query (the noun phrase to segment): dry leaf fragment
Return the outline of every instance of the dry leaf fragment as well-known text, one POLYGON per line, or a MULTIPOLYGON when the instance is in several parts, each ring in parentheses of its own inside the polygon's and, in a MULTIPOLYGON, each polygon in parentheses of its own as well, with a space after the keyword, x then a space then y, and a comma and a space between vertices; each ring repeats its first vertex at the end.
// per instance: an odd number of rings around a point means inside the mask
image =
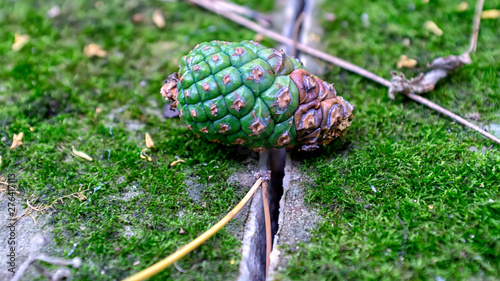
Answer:
POLYGON ((427 30, 432 32, 436 35, 438 36, 442 36, 443 35, 443 31, 432 21, 426 21, 424 24, 424 26, 427 30))
POLYGON ((397 64, 397 68, 401 68, 403 67, 408 68, 412 68, 416 66, 417 65, 417 61, 414 59, 409 58, 405 55, 401 55, 399 60, 397 64))
POLYGON ((432 205, 428 205, 428 208, 432 210, 434 209, 434 206, 432 205))
POLYGON ((181 162, 184 163, 187 161, 180 159, 178 159, 174 161, 170 164, 170 166, 174 166, 179 163, 181 162))
POLYGON ((89 44, 84 47, 84 54, 88 57, 95 57, 93 56, 102 57, 106 57, 107 55, 107 51, 103 50, 101 46, 93 43, 89 44))
POLYGON ((15 33, 14 43, 13 44, 11 48, 12 48, 12 50, 16 52, 20 50, 25 44, 29 42, 30 37, 28 35, 24 35, 19 33, 15 33))
POLYGON ((231 265, 234 265, 235 264, 235 260, 233 259, 231 259, 230 262, 231 265))
POLYGON ((484 10, 481 14, 481 18, 484 19, 495 19, 500 18, 500 10, 495 9, 491 9, 489 10, 484 10))
POLYGON ((161 28, 165 27, 165 20, 163 15, 160 10, 161 9, 157 9, 153 12, 152 19, 155 25, 159 28, 161 28))
POLYGON ((93 161, 93 159, 87 154, 81 151, 79 151, 75 150, 74 146, 72 146, 72 152, 77 156, 85 159, 89 161, 93 161))
POLYGON ((147 148, 146 148, 142 150, 140 154, 140 158, 143 159, 149 159, 147 160, 151 162, 152 160, 152 158, 144 152, 148 151, 147 150, 147 148))
POLYGON ((135 266, 139 265, 140 263, 140 261, 136 261, 132 264, 135 266))
POLYGON ((145 136, 145 141, 146 145, 148 148, 152 148, 154 145, 154 143, 149 133, 146 133, 145 136))
POLYGON ((481 183, 480 186, 482 188, 484 188, 484 183, 481 183))
POLYGON ((14 133, 13 140, 12 144, 10 148, 12 150, 16 148, 17 147, 22 145, 22 140, 24 136, 24 133, 22 132, 16 135, 14 133))
POLYGON ((470 5, 466 2, 464 1, 462 2, 457 6, 456 11, 459 12, 463 12, 467 10, 469 6, 470 5))

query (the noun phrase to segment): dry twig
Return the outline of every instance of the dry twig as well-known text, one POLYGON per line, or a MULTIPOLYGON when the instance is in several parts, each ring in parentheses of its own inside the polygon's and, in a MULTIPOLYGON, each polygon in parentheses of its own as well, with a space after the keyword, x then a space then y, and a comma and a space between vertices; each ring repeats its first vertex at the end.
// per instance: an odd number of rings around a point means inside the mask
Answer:
POLYGON ((0 196, 2 196, 8 193, 13 193, 20 194, 20 193, 17 189, 10 187, 12 188, 9 188, 9 184, 6 180, 5 178, 6 177, 0 176, 0 196))
MULTIPOLYGON (((298 50, 326 61, 378 83, 387 87, 395 93, 396 88, 401 84, 405 84, 401 76, 395 78, 394 84, 387 80, 365 69, 344 60, 328 54, 308 46, 297 42, 296 46, 298 50)), ((189 2, 221 15, 256 32, 261 34, 274 40, 287 45, 294 46, 294 40, 273 31, 263 27, 258 24, 236 14, 216 6, 213 1, 205 0, 186 0, 189 2)), ((462 124, 478 132, 497 143, 500 144, 500 139, 499 139, 459 116, 428 100, 409 91, 403 90, 408 85, 402 85, 403 89, 401 93, 405 94, 409 98, 453 119, 462 124)), ((475 35, 479 29, 479 24, 475 15, 473 34, 471 41, 471 46, 475 46, 477 39, 477 35, 475 35)), ((443 65, 440 60, 432 62, 437 66, 446 66, 446 57, 443 65)), ((482 6, 483 0, 479 0, 477 7, 482 6)), ((459 63, 461 59, 456 59, 459 63)))
MULTIPOLYGON (((63 203, 64 199, 71 198, 76 198, 81 201, 85 200, 87 197, 83 194, 90 189, 88 188, 84 190, 80 190, 74 193, 60 197, 56 199, 51 203, 47 205, 41 204, 37 206, 33 206, 33 204, 30 204, 29 200, 25 200, 28 208, 22 214, 14 218, 11 223, 14 224, 23 217, 30 216, 36 226, 36 221, 35 217, 38 213, 43 214, 47 211, 53 209, 55 205, 59 202, 63 203)), ((39 198, 35 198, 32 202, 36 202, 39 198)))
POLYGON ((295 57, 297 56, 297 45, 299 37, 301 27, 304 20, 305 14, 304 12, 301 12, 297 19, 295 23, 293 34, 293 39, 294 43, 292 47, 292 50, 291 55, 295 57))
POLYGON ((264 211, 265 222, 266 236, 266 265, 265 272, 266 280, 267 280, 270 262, 270 256, 272 248, 271 222, 270 214, 269 203, 267 188, 267 183, 268 182, 264 181, 261 186, 262 186, 262 195, 264 211))
POLYGON ((16 148, 17 147, 22 145, 22 140, 24 136, 24 133, 22 132, 18 134, 14 134, 13 139, 12 145, 11 145, 10 149, 12 150, 16 148))
POLYGON ((452 55, 445 57, 441 57, 437 58, 428 66, 431 70, 424 74, 422 72, 418 77, 407 80, 402 73, 391 72, 392 76, 391 84, 389 87, 389 98, 394 99, 396 93, 402 93, 414 100, 449 117, 466 126, 476 131, 495 142, 500 144, 500 140, 491 134, 485 131, 474 124, 455 114, 416 94, 426 93, 433 90, 439 80, 445 78, 448 74, 452 73, 463 66, 471 63, 470 54, 476 51, 482 9, 483 9, 484 0, 477 0, 476 7, 473 23, 473 27, 468 50, 461 55, 457 56, 452 55))
POLYGON ((248 7, 239 5, 234 3, 221 0, 213 0, 213 5, 237 14, 256 20, 260 24, 266 27, 270 27, 271 25, 271 17, 268 15, 260 13, 249 8, 248 7))
POLYGON ((46 239, 39 235, 36 235, 32 240, 30 251, 27 259, 22 263, 17 271, 12 278, 11 281, 17 281, 21 279, 25 272, 31 264, 42 274, 52 281, 61 280, 68 280, 71 276, 71 270, 65 267, 69 265, 75 268, 79 268, 82 262, 81 258, 77 257, 70 260, 63 259, 51 257, 39 252, 47 243, 46 239), (34 264, 37 260, 56 265, 60 266, 60 267, 51 272, 48 271, 44 268, 38 264, 34 264))
POLYGON ((462 67, 471 63, 470 54, 476 50, 481 14, 483 8, 484 0, 477 0, 476 9, 473 21, 473 29, 468 50, 464 53, 458 56, 452 55, 445 57, 441 57, 434 59, 432 63, 428 65, 431 70, 424 74, 422 73, 418 76, 409 80, 401 73, 391 72, 392 76, 391 85, 388 94, 391 99, 394 99, 396 94, 401 93, 406 94, 410 93, 417 94, 427 93, 433 90, 438 81, 462 67))

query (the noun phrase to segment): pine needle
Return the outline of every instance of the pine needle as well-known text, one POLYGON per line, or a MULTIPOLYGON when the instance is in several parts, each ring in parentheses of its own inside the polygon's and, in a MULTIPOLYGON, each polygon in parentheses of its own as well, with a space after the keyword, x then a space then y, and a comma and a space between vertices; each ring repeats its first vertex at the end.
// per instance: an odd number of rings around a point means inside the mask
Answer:
POLYGON ((124 281, 135 281, 147 279, 157 274, 198 247, 221 229, 240 211, 253 195, 258 188, 266 179, 260 177, 255 183, 250 190, 241 201, 237 204, 235 208, 230 212, 221 220, 211 228, 195 239, 164 259, 145 269, 123 280, 124 281))
POLYGON ((270 263, 270 256, 272 248, 271 222, 269 206, 269 203, 267 189, 267 182, 264 181, 262 184, 262 195, 264 211, 265 220, 266 236, 266 267, 265 271, 266 279, 267 280, 270 263))

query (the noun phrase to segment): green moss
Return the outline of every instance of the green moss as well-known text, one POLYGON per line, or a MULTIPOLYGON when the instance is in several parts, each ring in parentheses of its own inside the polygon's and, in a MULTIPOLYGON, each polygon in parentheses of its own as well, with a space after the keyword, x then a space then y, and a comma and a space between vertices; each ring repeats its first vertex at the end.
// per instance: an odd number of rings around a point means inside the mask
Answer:
MULTIPOLYGON (((98 10, 94 2, 80 1, 58 2, 63 14, 51 20, 45 15, 51 6, 37 1, 0 2, 0 65, 0 109, 2 174, 18 172, 25 199, 38 198, 35 204, 48 204, 57 198, 86 189, 87 200, 72 199, 56 205, 51 224, 55 230, 57 254, 84 257, 83 267, 75 271, 75 279, 109 280, 123 278, 156 262, 206 230, 242 198, 242 188, 225 182, 245 158, 236 148, 220 146, 195 138, 177 119, 166 120, 161 117, 163 101, 158 92, 163 79, 177 68, 178 59, 198 43, 215 39, 237 41, 254 38, 254 33, 215 15, 184 3, 149 1, 145 3, 106 1, 98 10), (198 201, 189 197, 185 179, 193 176, 205 187, 198 201), (82 49, 89 43, 100 44, 108 53, 107 58, 86 58, 82 49), (154 159, 149 162, 139 157, 146 131, 154 137, 156 149, 147 153, 154 159), (15 32, 31 35, 30 42, 17 53, 11 47, 15 32), (157 7, 163 11, 167 24, 164 29, 155 28, 149 17, 157 7), (11 152, 9 148, 13 133, 25 132, 24 144, 11 152), (93 156, 92 163, 72 156, 69 151, 72 146, 93 156), (144 23, 134 24, 130 18, 139 11, 145 13, 144 23), (168 166, 177 156, 188 162, 172 167, 168 166)), ((308 204, 321 210, 324 220, 315 232, 311 243, 303 244, 282 274, 292 279, 328 280, 337 279, 467 279, 498 279, 500 268, 499 150, 483 137, 418 104, 399 98, 395 102, 387 99, 385 88, 331 65, 324 79, 335 83, 338 92, 357 106, 353 125, 345 138, 317 153, 293 155, 316 180, 316 187, 308 189, 308 204), (469 151, 473 145, 479 152, 469 151)), ((326 50, 387 77, 402 53, 419 60, 419 68, 404 72, 413 77, 434 57, 463 53, 467 48, 473 9, 457 14, 454 1, 430 2, 337 1, 325 5, 324 10, 338 14, 334 23, 324 22, 326 50), (444 35, 438 38, 421 28, 426 20, 433 20, 443 29, 444 35), (368 13, 371 25, 365 28, 359 19, 362 12, 368 13), (403 38, 410 38, 410 48, 403 45, 403 38)), ((473 63, 443 81, 427 97, 463 116, 478 111, 482 117, 479 123, 498 122, 500 108, 499 77, 498 20, 484 20, 481 25, 478 50, 473 56, 473 63)), ((224 230, 178 263, 189 272, 184 275, 172 267, 157 276, 155 280, 227 280, 236 277, 240 244, 228 231, 224 230)), ((273 3, 251 1, 250 7, 267 12, 273 3)), ((485 8, 498 8, 498 1, 488 1, 485 8)), ((269 40, 262 44, 273 46, 269 40)))
MULTIPOLYGON (((335 83, 338 92, 355 105, 355 118, 345 138, 315 154, 295 154, 294 158, 303 160, 303 168, 317 183, 307 190, 307 200, 312 207, 320 209, 324 220, 313 233, 311 242, 300 244, 300 250, 286 249, 292 257, 287 268, 280 273, 282 279, 303 280, 364 280, 368 279, 401 280, 443 279, 448 280, 497 280, 500 276, 500 148, 482 136, 423 106, 400 97, 395 101, 388 100, 386 89, 371 82, 335 67, 327 75, 327 80, 335 83)), ((400 55, 405 54, 420 61, 417 70, 403 70, 409 78, 425 70, 425 63, 437 57, 467 51, 473 13, 473 9, 460 13, 455 12, 456 2, 445 1, 426 3, 406 1, 402 2, 339 1, 325 5, 325 11, 337 13, 337 20, 333 23, 324 22, 326 50, 356 63, 385 77, 389 77, 389 71, 395 68, 400 55), (425 31, 422 26, 426 20, 434 20, 444 31, 443 37, 438 37, 425 31), (359 17, 363 12, 369 14, 370 26, 364 27, 359 17), (404 38, 410 38, 411 46, 405 47, 402 42, 404 38), (342 28, 342 21, 348 22, 348 28, 342 28), (414 11, 408 11, 412 4, 416 6, 414 11)), ((499 74, 500 56, 497 33, 499 20, 482 20, 477 52, 472 57, 473 63, 438 84, 436 90, 426 95, 427 98, 463 116, 476 112, 481 116, 479 126, 498 121, 500 110, 499 74)), ((487 2, 485 9, 497 8, 500 2, 487 2)))
MULTIPOLYGON (((2 163, 0 167, 0 174, 18 173, 20 188, 25 198, 36 204, 49 204, 59 197, 83 190, 86 200, 68 199, 56 205, 51 223, 54 228, 56 256, 83 257, 83 266, 73 273, 76 280, 99 280, 122 279, 162 259, 209 228, 235 206, 248 188, 226 182, 235 170, 248 169, 241 163, 249 157, 241 155, 236 148, 217 145, 198 139, 176 119, 164 119, 161 115, 165 103, 158 92, 164 78, 177 69, 178 60, 198 43, 215 39, 238 41, 254 37, 253 33, 210 13, 184 3, 150 1, 144 2, 103 1, 98 4, 86 1, 68 1, 58 2, 62 14, 52 20, 45 14, 52 6, 39 1, 0 2, 0 53, 0 92, 0 129, 2 163), (100 44, 109 54, 104 58, 87 58, 82 51, 89 43, 100 44), (186 178, 193 176, 205 187, 197 201, 189 196, 186 178), (146 153, 152 157, 152 162, 140 158, 146 132, 151 133, 156 147, 146 153), (30 35, 30 41, 18 52, 11 51, 15 32, 30 35), (159 29, 151 22, 151 13, 160 8, 166 21, 165 29, 159 29), (8 149, 14 133, 25 132, 22 146, 14 150, 8 149), (90 162, 71 155, 71 146, 92 156, 94 160, 90 162), (144 23, 134 24, 131 19, 135 13, 144 13, 144 23), (169 166, 177 157, 187 162, 169 166)), ((229 231, 223 230, 178 263, 187 273, 181 273, 173 266, 157 276, 156 280, 225 280, 237 277, 240 242, 229 231)))

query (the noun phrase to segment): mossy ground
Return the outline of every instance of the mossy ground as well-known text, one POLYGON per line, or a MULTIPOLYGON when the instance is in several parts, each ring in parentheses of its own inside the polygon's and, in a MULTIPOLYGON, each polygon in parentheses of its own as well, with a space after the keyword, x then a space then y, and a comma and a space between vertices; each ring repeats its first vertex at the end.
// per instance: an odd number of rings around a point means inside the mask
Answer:
MULTIPOLYGON (((83 190, 88 199, 81 202, 74 198, 56 205, 51 222, 57 249, 56 256, 83 257, 83 266, 74 272, 75 280, 103 280, 122 279, 158 261, 208 229, 236 205, 249 187, 228 183, 227 178, 236 170, 247 171, 248 154, 241 154, 237 148, 220 146, 198 139, 182 125, 179 119, 163 119, 162 114, 164 102, 159 92, 163 79, 177 69, 178 60, 199 42, 217 39, 239 41, 254 37, 253 33, 221 18, 185 3, 153 1, 58 1, 53 3, 41 1, 1 1, 0 6, 0 64, 1 158, 0 174, 18 173, 20 192, 35 205, 45 205, 60 197, 83 190), (83 54, 84 46, 91 43, 99 44, 109 54, 104 58, 88 58, 83 54), (187 177, 206 187, 201 190, 199 201, 189 198, 186 183, 187 177), (31 40, 17 53, 11 50, 15 33, 28 34, 31 40), (156 148, 146 152, 154 161, 139 158, 140 152, 145 147, 144 138, 146 132, 151 133, 156 148), (161 30, 152 23, 151 14, 159 8, 165 16, 166 26, 161 30), (23 145, 13 150, 9 149, 13 135, 24 131, 23 145), (70 154, 71 146, 92 156, 94 160, 90 162, 70 154), (51 20, 46 14, 55 3, 61 8, 61 14, 51 20), (136 12, 144 14, 144 22, 136 24, 131 19, 136 12), (168 165, 177 158, 187 161, 174 166, 168 165)), ((156 280, 174 279, 183 280, 229 280, 238 275, 240 241, 227 230, 222 230, 213 238, 178 263, 188 273, 181 273, 173 266, 157 276, 156 280)))
MULTIPOLYGON (((161 116, 163 102, 157 91, 163 79, 177 69, 177 60, 199 42, 217 39, 236 41, 254 38, 254 33, 212 14, 183 3, 150 1, 144 3, 113 1, 94 2, 80 1, 57 2, 63 13, 52 20, 45 15, 52 5, 34 1, 8 2, 0 2, 0 49, 4 55, 0 59, 0 98, 1 138, 1 173, 18 173, 24 198, 38 198, 35 204, 47 204, 56 198, 88 188, 87 201, 68 200, 56 207, 52 221, 56 243, 66 255, 84 257, 83 267, 74 272, 75 279, 104 280, 123 278, 157 261, 207 229, 236 204, 243 194, 241 187, 225 183, 226 179, 247 157, 234 148, 215 145, 196 138, 175 119, 164 120, 161 116), (206 207, 188 196, 185 178, 193 175, 208 186, 199 197, 206 207), (108 53, 107 58, 86 58, 82 49, 89 43, 100 44, 108 53), (156 148, 150 152, 153 162, 139 158, 147 131, 153 136, 156 148), (11 47, 15 32, 30 35, 30 42, 17 53, 11 47), (157 8, 161 8, 167 23, 164 29, 155 28, 149 16, 157 8), (14 133, 25 132, 24 145, 14 150, 8 150, 14 133), (95 157, 91 162, 72 156, 68 150, 72 146, 95 157), (130 17, 139 11, 146 14, 143 24, 134 24, 130 17), (187 163, 169 167, 177 155, 187 163)), ((334 83, 339 93, 356 105, 356 118, 346 137, 318 153, 294 155, 318 182, 308 193, 309 204, 321 209, 325 219, 315 232, 311 243, 303 246, 282 274, 296 280, 366 279, 472 279, 497 279, 500 268, 500 173, 499 148, 479 135, 422 106, 400 98, 395 102, 388 99, 384 87, 332 66, 324 79, 334 83), (479 152, 469 151, 473 145, 479 152)), ((324 10, 337 13, 336 22, 324 22, 326 50, 387 77, 401 54, 416 58, 421 66, 435 57, 463 52, 467 48, 473 9, 457 14, 455 1, 430 2, 336 1, 325 5, 324 10), (434 20, 445 32, 440 38, 422 29, 425 20, 434 20), (369 14, 371 26, 365 28, 359 19, 362 12, 369 14), (410 38, 411 47, 403 47, 402 38, 410 38)), ((427 97, 463 116, 475 112, 481 113, 481 123, 498 122, 500 109, 499 77, 498 20, 482 21, 478 52, 472 56, 473 63, 444 81, 427 97)), ((155 278, 160 280, 177 278, 187 280, 211 279, 226 280, 236 276, 240 244, 234 236, 224 230, 178 263, 189 272, 184 274, 171 267, 155 278)), ((499 1, 488 1, 485 8, 499 8, 499 1)), ((267 0, 262 9, 268 9, 273 5, 267 0)), ((414 76, 418 70, 405 72, 414 76)))
MULTIPOLYGON (((401 97, 394 101, 389 100, 385 88, 333 66, 326 77, 328 81, 334 82, 339 93, 356 105, 354 122, 343 140, 313 155, 295 154, 295 158, 304 161, 303 167, 317 183, 306 190, 309 204, 320 209, 324 219, 315 232, 310 243, 302 244, 299 250, 287 249, 293 258, 287 268, 281 273, 284 279, 301 280, 423 280, 498 280, 500 269, 500 147, 480 135, 425 107, 401 97)), ((404 70, 408 78, 425 69, 425 63, 437 57, 462 53, 467 50, 475 2, 469 1, 470 8, 461 14, 455 10, 460 1, 431 1, 427 4, 420 1, 375 2, 369 1, 333 1, 324 5, 324 10, 338 15, 334 23, 323 21, 325 34, 322 38, 328 52, 342 57, 387 78, 402 54, 418 60, 419 64, 415 70, 404 70), (423 23, 432 19, 443 31, 443 36, 439 37, 423 29, 423 23), (360 18, 361 13, 367 13, 370 20, 369 28, 364 26, 360 18), (403 38, 409 38, 411 43, 408 48, 403 45, 403 38)), ((436 90, 426 95, 427 98, 463 116, 476 112, 482 117, 477 124, 500 123, 500 77, 499 20, 482 20, 478 49, 472 57, 472 63, 440 83, 436 90)), ((499 8, 500 1, 487 1, 484 9, 499 8)))

